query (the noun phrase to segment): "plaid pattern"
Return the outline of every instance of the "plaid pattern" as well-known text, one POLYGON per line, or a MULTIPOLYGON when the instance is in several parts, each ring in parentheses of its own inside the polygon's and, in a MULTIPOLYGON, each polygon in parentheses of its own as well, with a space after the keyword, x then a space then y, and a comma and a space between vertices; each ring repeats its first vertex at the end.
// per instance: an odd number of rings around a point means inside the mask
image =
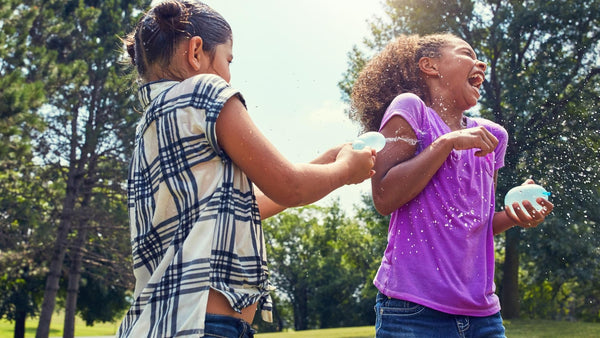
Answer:
POLYGON ((145 111, 136 131, 135 149, 131 161, 128 184, 128 205, 130 217, 134 272, 136 279, 134 302, 119 328, 118 337, 202 337, 209 288, 213 288, 223 293, 236 311, 258 301, 262 309, 263 319, 270 321, 271 307, 265 246, 260 218, 251 183, 247 177, 218 146, 215 125, 219 113, 229 98, 236 95, 243 101, 242 96, 217 75, 202 74, 181 82, 163 81, 150 83, 140 88, 139 95, 145 111))

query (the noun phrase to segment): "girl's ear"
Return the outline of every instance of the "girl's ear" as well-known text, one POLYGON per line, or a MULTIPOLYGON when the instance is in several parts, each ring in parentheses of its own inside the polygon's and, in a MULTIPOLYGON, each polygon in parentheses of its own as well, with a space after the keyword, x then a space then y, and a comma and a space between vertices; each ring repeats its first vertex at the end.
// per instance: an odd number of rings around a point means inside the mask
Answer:
POLYGON ((198 36, 194 36, 189 40, 187 50, 187 60, 189 64, 195 71, 199 71, 201 69, 202 65, 203 50, 202 49, 203 43, 202 38, 198 36))
POLYGON ((420 58, 418 63, 420 70, 424 73, 429 76, 438 77, 439 75, 438 66, 436 60, 436 59, 428 57, 424 57, 420 58))

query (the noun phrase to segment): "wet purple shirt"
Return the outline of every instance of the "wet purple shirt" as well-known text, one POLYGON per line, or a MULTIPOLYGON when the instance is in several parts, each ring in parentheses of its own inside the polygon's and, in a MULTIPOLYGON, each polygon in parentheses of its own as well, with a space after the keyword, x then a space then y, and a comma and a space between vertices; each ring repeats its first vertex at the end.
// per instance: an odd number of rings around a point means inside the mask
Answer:
MULTIPOLYGON (((499 144, 494 152, 484 157, 474 157, 475 149, 452 152, 423 191, 412 200, 392 213, 388 235, 388 244, 379 269, 374 281, 375 285, 384 295, 417 303, 447 313, 474 316, 487 316, 497 313, 500 309, 499 299, 495 294, 494 273, 494 245, 492 223, 495 206, 493 173, 503 166, 508 136, 506 130, 497 124, 481 118, 467 118, 467 127, 484 126, 499 139, 499 144)), ((406 93, 398 96, 389 106, 382 121, 382 128, 393 116, 401 116, 411 125, 418 139, 417 154, 428 147, 435 139, 451 131, 432 108, 427 107, 421 99, 413 94, 406 93)))

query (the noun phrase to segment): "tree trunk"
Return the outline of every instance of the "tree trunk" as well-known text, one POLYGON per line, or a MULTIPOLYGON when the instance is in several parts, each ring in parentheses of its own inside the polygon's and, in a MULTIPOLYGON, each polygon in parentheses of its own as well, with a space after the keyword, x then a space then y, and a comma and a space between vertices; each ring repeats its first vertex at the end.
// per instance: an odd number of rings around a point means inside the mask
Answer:
POLYGON ((26 312, 19 312, 16 317, 15 320, 14 333, 13 337, 16 338, 24 338, 25 336, 25 324, 27 315, 26 312))
POLYGON ((518 285, 519 261, 520 228, 514 227, 506 232, 505 259, 503 269, 502 292, 501 296, 502 314, 505 319, 510 319, 519 318, 520 304, 518 285))
POLYGON ((72 251, 72 259, 69 271, 65 311, 65 318, 63 332, 63 338, 74 338, 74 331, 76 312, 77 300, 82 264, 83 248, 87 239, 88 228, 86 224, 81 224, 79 228, 76 241, 70 251, 72 251))
POLYGON ((294 304, 294 327, 296 331, 305 330, 309 327, 308 326, 307 293, 305 288, 301 288, 295 295, 294 304))
POLYGON ((36 333, 36 338, 47 338, 49 334, 51 320, 56 303, 56 296, 59 289, 59 283, 69 235, 72 225, 74 208, 78 189, 75 189, 75 179, 70 177, 71 184, 67 184, 67 194, 63 204, 63 210, 60 220, 52 254, 47 278, 39 321, 36 333))

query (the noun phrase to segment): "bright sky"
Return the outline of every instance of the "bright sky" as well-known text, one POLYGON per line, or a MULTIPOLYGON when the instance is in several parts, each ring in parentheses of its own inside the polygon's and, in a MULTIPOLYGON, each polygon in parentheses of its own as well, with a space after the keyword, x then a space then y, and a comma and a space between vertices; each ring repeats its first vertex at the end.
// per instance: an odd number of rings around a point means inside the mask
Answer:
MULTIPOLYGON (((341 92, 337 86, 347 68, 348 53, 355 44, 361 46, 364 38, 370 36, 368 20, 383 14, 380 0, 310 0, 294 1, 272 0, 205 0, 205 2, 219 12, 232 25, 234 61, 231 66, 232 86, 239 89, 245 97, 251 117, 271 142, 292 162, 308 162, 329 147, 352 140, 357 136, 360 128, 344 114, 345 105, 341 100, 341 92)), ((350 211, 354 204, 359 204, 361 192, 370 192, 370 181, 358 185, 342 187, 318 203, 320 205, 329 205, 332 198, 339 198, 343 208, 350 211)))

